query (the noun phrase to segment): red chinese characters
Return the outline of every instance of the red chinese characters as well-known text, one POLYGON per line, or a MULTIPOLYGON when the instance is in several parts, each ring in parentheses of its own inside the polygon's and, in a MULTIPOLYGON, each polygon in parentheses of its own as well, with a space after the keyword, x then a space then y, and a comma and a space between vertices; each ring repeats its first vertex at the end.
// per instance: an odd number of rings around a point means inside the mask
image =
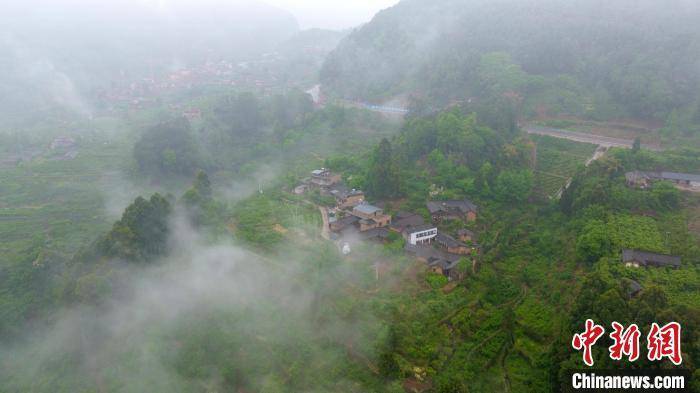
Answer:
MULTIPOLYGON (((649 361, 659 361, 667 359, 676 365, 682 364, 681 340, 681 325, 676 322, 671 322, 661 327, 657 323, 653 323, 647 336, 647 357, 649 361)), ((640 356, 640 342, 641 332, 637 324, 631 324, 627 328, 618 322, 612 322, 613 330, 609 336, 613 344, 608 348, 611 359, 619 361, 626 357, 631 362, 635 362, 640 356)), ((583 362, 590 367, 594 364, 592 353, 592 348, 605 332, 603 327, 594 323, 592 319, 587 319, 585 325, 585 331, 574 335, 572 341, 572 347, 578 351, 583 350, 583 362)))
POLYGON ((676 365, 682 364, 681 345, 681 326, 676 322, 671 322, 662 327, 655 323, 652 324, 651 329, 647 337, 648 349, 648 354, 647 356, 650 361, 661 360, 667 358, 676 365))
POLYGON ((589 318, 586 322, 586 330, 582 333, 573 335, 572 343, 573 349, 579 350, 583 349, 583 359, 585 364, 589 366, 593 366, 592 347, 604 333, 605 329, 601 326, 596 324, 589 318))
POLYGON ((637 325, 635 324, 630 325, 626 330, 624 326, 616 322, 612 322, 612 326, 614 330, 610 335, 610 337, 613 341, 613 345, 609 346, 610 357, 614 360, 621 360, 623 355, 627 356, 630 362, 636 361, 639 357, 639 339, 641 334, 637 325))

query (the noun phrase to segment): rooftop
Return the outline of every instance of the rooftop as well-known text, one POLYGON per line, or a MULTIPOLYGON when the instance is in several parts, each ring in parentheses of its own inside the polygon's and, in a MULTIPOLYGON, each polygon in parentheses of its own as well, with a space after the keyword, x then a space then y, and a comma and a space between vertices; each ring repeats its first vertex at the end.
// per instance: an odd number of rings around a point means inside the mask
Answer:
POLYGON ((443 270, 450 270, 454 268, 458 265, 459 261, 460 260, 453 261, 449 261, 444 259, 438 258, 430 258, 428 261, 428 266, 433 267, 438 266, 443 270))
POLYGON ((470 201, 465 199, 466 200, 459 200, 437 201, 431 201, 427 202, 427 207, 431 214, 437 213, 442 211, 446 211, 458 209, 463 213, 466 213, 470 211, 476 212, 478 209, 478 207, 470 201))
POLYGON ((655 179, 668 180, 681 181, 700 182, 700 175, 696 174, 669 172, 662 171, 662 172, 631 171, 626 173, 625 176, 628 181, 635 181, 639 179, 655 179))
POLYGON ((622 253, 622 262, 638 262, 644 265, 665 266, 680 267, 681 263, 681 258, 677 256, 656 253, 637 250, 625 249, 622 253))
POLYGON ((407 234, 411 234, 431 230, 436 230, 437 228, 435 225, 431 224, 422 224, 420 225, 412 226, 405 228, 404 232, 407 234))
POLYGON ((364 195, 363 191, 355 189, 350 189, 344 184, 340 183, 336 184, 330 192, 334 197, 341 198, 346 198, 352 196, 364 195))
POLYGON ((360 213, 368 215, 372 215, 377 213, 381 213, 383 211, 380 208, 366 203, 363 203, 358 205, 354 207, 354 211, 356 211, 360 213))
POLYGON ((450 236, 441 232, 437 234, 436 240, 437 242, 444 245, 449 248, 460 247, 466 247, 466 244, 457 240, 450 236))
POLYGON ((424 220, 423 217, 417 214, 404 212, 398 212, 395 216, 391 225, 393 229, 399 232, 403 232, 410 227, 419 226, 424 224, 424 220))
POLYGON ((418 257, 428 260, 432 259, 442 259, 451 262, 455 262, 460 260, 463 256, 461 255, 448 253, 429 245, 412 245, 407 242, 404 247, 404 251, 414 254, 418 257))

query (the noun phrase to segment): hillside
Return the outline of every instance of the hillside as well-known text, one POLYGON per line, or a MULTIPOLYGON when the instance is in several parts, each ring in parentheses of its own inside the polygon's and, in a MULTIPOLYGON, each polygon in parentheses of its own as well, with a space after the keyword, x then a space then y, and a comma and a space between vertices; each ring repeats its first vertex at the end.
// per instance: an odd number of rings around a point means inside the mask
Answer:
POLYGON ((591 119, 636 118, 659 124, 671 123, 674 132, 689 135, 700 131, 700 100, 698 94, 700 83, 700 29, 696 21, 700 19, 700 5, 696 2, 681 0, 662 3, 649 0, 608 2, 596 0, 558 1, 406 0, 380 13, 369 23, 350 34, 327 59, 321 77, 329 92, 341 97, 381 101, 400 94, 410 93, 439 108, 460 99, 492 100, 509 98, 518 102, 521 114, 528 117, 568 115, 591 119))

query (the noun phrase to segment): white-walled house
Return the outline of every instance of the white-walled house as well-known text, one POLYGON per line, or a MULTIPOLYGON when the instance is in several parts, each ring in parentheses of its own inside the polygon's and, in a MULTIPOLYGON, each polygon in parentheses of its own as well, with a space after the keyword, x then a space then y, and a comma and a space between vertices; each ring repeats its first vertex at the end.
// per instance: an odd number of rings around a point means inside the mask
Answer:
POLYGON ((438 231, 437 227, 433 225, 419 225, 421 226, 410 227, 404 231, 404 237, 409 244, 412 245, 423 244, 432 242, 437 235, 438 231))

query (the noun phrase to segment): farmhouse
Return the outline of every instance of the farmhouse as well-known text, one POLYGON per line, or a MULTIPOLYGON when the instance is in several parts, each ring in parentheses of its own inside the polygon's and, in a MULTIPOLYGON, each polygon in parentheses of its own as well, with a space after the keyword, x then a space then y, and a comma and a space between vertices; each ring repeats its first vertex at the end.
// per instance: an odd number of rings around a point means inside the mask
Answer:
POLYGON ((315 170, 311 172, 311 177, 309 180, 309 184, 319 187, 324 188, 332 186, 340 182, 341 180, 341 175, 332 173, 329 169, 324 168, 320 168, 322 169, 315 170))
POLYGON ((407 242, 403 249, 409 253, 415 255, 417 259, 421 260, 426 263, 431 270, 436 273, 442 274, 451 279, 459 278, 456 269, 455 269, 462 257, 461 255, 451 254, 427 245, 412 245, 407 242))
POLYGON ((351 214, 359 219, 360 231, 362 232, 377 228, 387 227, 391 222, 391 216, 384 213, 382 209, 366 203, 362 203, 354 207, 351 214))
POLYGON ((448 235, 443 233, 438 233, 435 239, 438 244, 449 253, 453 254, 464 255, 468 255, 471 251, 471 247, 464 243, 459 241, 448 235))
POLYGON ((59 137, 54 139, 51 143, 49 147, 51 150, 60 149, 67 149, 72 148, 76 146, 76 140, 70 137, 59 137))
POLYGON ((431 259, 427 262, 428 266, 433 273, 441 274, 448 278, 450 281, 460 279, 458 270, 455 268, 459 265, 459 260, 450 262, 444 259, 436 258, 431 259))
POLYGON ((403 237, 409 244, 413 245, 431 243, 433 239, 435 239, 438 234, 438 229, 434 225, 428 224, 423 224, 405 229, 402 233, 403 237))
POLYGON ((347 215, 346 217, 342 218, 330 223, 330 230, 334 232, 340 232, 348 227, 353 226, 360 221, 360 218, 352 215, 347 215))
POLYGON ((361 232, 360 237, 363 240, 372 240, 381 242, 385 242, 389 240, 390 231, 386 228, 376 228, 363 232, 361 232))
POLYGON ((339 209, 343 209, 352 208, 364 202, 365 198, 363 191, 354 189, 348 189, 344 184, 340 183, 331 188, 330 194, 336 199, 336 204, 339 209))
POLYGON ((626 249, 622 251, 622 261, 626 267, 635 267, 637 268, 641 266, 648 267, 664 267, 679 268, 681 264, 681 258, 678 256, 667 255, 637 250, 626 249))
POLYGON ((641 284, 634 280, 626 278, 622 278, 621 283, 622 287, 626 290, 628 298, 632 298, 634 297, 641 292, 643 288, 642 288, 641 284))
POLYGON ((431 201, 427 203, 427 208, 431 215, 433 222, 440 222, 444 220, 451 220, 472 221, 476 220, 478 208, 470 200, 463 200, 439 201, 431 201))
POLYGON ((425 224, 423 217, 418 214, 405 212, 398 212, 394 217, 391 224, 390 229, 398 233, 403 233, 411 227, 415 227, 425 224))
POLYGON ((682 188, 700 189, 700 175, 683 173, 669 172, 653 172, 633 171, 625 173, 626 182, 628 186, 642 188, 642 189, 647 188, 651 185, 653 181, 658 181, 660 180, 669 181, 682 188))
POLYGON ((466 243, 475 242, 476 242, 476 236, 474 232, 468 229, 459 229, 457 233, 459 240, 466 243))

